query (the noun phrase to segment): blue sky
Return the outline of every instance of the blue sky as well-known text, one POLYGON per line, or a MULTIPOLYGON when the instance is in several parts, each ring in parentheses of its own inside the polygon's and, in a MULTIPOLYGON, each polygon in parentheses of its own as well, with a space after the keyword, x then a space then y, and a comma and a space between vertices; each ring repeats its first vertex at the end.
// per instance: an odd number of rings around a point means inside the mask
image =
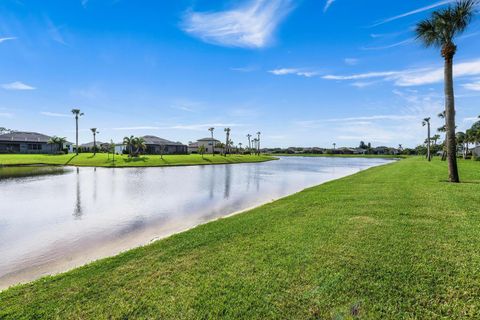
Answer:
MULTIPOLYGON (((420 119, 432 115, 435 128, 441 125, 435 115, 443 110, 442 63, 438 50, 424 48, 414 40, 413 28, 416 22, 450 1, 414 0, 391 1, 375 0, 245 0, 241 1, 177 0, 173 1, 87 0, 52 1, 4 0, 0 6, 0 126, 74 138, 74 122, 69 110, 76 106, 85 113, 80 122, 80 142, 92 141, 88 128, 99 127, 99 141, 120 140, 125 136, 151 134, 186 143, 208 135, 208 127, 215 126, 217 137, 223 137, 223 127, 231 127, 234 142, 246 142, 245 134, 263 131, 263 146, 331 146, 334 141, 339 146, 357 145, 361 139, 374 145, 415 146, 425 138, 420 119)), ((460 130, 467 128, 480 113, 480 19, 476 19, 467 32, 457 42, 456 69, 457 121, 460 130)))

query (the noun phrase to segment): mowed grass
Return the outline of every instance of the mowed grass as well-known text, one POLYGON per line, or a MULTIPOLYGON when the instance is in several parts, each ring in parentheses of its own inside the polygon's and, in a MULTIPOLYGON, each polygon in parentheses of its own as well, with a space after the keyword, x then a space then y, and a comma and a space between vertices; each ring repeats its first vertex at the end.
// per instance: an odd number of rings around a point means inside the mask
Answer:
POLYGON ((164 155, 163 158, 158 155, 146 155, 138 157, 129 157, 125 155, 115 155, 115 163, 111 154, 101 153, 94 154, 92 153, 80 153, 78 156, 74 154, 59 155, 33 154, 6 154, 0 155, 0 165, 22 165, 35 164, 58 165, 85 166, 110 167, 131 167, 154 166, 171 166, 194 165, 225 164, 251 162, 261 162, 275 159, 274 157, 263 155, 259 156, 255 155, 229 155, 225 157, 220 155, 206 155, 203 157, 197 154, 183 155, 164 155))
POLYGON ((356 158, 373 158, 396 159, 405 158, 409 156, 403 155, 390 155, 362 154, 311 154, 307 153, 307 154, 302 153, 300 154, 273 154, 271 155, 278 156, 290 156, 295 157, 293 156, 304 157, 335 157, 356 158))
POLYGON ((446 184, 447 164, 438 160, 428 163, 421 158, 415 157, 364 171, 358 174, 309 189, 242 214, 212 222, 123 254, 96 262, 70 272, 6 290, 0 294, 0 319, 32 319, 47 318, 70 319, 280 319, 448 319, 480 318, 480 162, 460 161, 461 184, 446 184))

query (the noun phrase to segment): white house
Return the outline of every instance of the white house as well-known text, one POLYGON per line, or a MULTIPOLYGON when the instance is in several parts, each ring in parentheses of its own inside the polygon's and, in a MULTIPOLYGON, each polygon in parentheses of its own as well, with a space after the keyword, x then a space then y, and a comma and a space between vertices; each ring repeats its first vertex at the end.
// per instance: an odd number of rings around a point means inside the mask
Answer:
POLYGON ((480 144, 476 146, 472 151, 474 156, 479 157, 480 157, 480 144))
POLYGON ((188 147, 188 152, 191 153, 198 153, 198 149, 201 145, 205 147, 205 152, 208 153, 212 153, 212 149, 214 148, 214 153, 219 153, 224 152, 222 148, 216 147, 221 143, 219 140, 213 139, 210 137, 208 138, 204 138, 200 139, 195 142, 189 144, 188 147))

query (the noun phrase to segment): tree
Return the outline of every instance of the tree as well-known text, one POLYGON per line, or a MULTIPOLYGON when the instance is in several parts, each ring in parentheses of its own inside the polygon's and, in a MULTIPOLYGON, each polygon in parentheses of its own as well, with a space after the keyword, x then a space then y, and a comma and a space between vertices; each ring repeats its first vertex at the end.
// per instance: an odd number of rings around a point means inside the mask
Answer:
POLYGON ((72 109, 71 111, 73 115, 74 113, 76 125, 76 155, 80 154, 79 153, 78 135, 78 123, 79 117, 84 115, 84 113, 82 113, 80 109, 72 109))
POLYGON ((251 134, 247 134, 247 136, 246 136, 248 140, 248 148, 249 148, 248 152, 251 153, 251 139, 252 135, 251 134))
POLYGON ((61 137, 53 136, 47 142, 48 144, 53 145, 57 145, 58 147, 58 151, 62 151, 63 150, 63 146, 66 141, 67 141, 65 137, 61 137))
POLYGON ((93 139, 94 145, 93 147, 94 153, 95 156, 97 151, 96 140, 96 134, 98 134, 97 128, 91 128, 90 130, 92 131, 93 135, 93 139))
POLYGON ((450 182, 458 183, 460 181, 456 157, 455 120, 455 108, 453 84, 453 60, 457 47, 454 42, 455 37, 463 32, 470 23, 475 13, 476 0, 460 0, 456 4, 445 9, 433 12, 430 18, 418 23, 416 29, 417 39, 420 39, 426 47, 434 47, 441 48, 441 54, 444 59, 444 87, 445 97, 446 137, 449 177, 450 182))
POLYGON ((135 138, 134 139, 133 144, 136 149, 135 154, 137 157, 140 153, 140 151, 144 151, 146 150, 146 146, 145 141, 143 137, 137 137, 135 138))
POLYGON ((224 131, 226 134, 226 138, 224 154, 226 156, 229 151, 230 141, 230 135, 231 129, 229 128, 225 128, 224 131))
POLYGON ((131 157, 133 153, 133 149, 135 142, 135 138, 133 135, 129 137, 125 137, 124 136, 123 143, 126 147, 128 151, 129 157, 131 157))
POLYGON ((360 141, 359 148, 362 149, 367 149, 368 148, 364 141, 360 141))
POLYGON ((426 141, 427 147, 427 157, 428 161, 431 161, 431 156, 430 143, 431 139, 430 134, 430 118, 425 118, 422 122, 422 126, 427 126, 427 137, 426 141))
POLYGON ((257 132, 257 154, 260 155, 260 138, 261 132, 259 132, 261 131, 257 132))
POLYGON ((212 156, 215 156, 215 145, 214 136, 213 136, 215 128, 213 127, 212 127, 208 129, 210 131, 211 135, 211 140, 212 152, 212 156))
POLYGON ((203 160, 204 158, 204 156, 206 149, 204 145, 200 145, 198 149, 198 153, 201 154, 202 158, 203 160))
POLYGON ((431 137, 431 141, 433 141, 435 146, 436 146, 439 139, 441 138, 440 135, 436 134, 431 137))

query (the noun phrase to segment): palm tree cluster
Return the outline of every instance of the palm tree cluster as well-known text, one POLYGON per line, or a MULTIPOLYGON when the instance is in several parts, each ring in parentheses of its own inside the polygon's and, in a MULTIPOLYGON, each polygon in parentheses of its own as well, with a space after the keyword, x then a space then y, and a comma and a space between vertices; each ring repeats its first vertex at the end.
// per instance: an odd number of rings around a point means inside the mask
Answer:
MULTIPOLYGON (((470 146, 472 144, 480 144, 480 120, 479 120, 472 125, 470 129, 468 129, 464 132, 457 132, 456 136, 456 140, 459 145, 459 148, 462 152, 464 160, 465 159, 469 156, 470 146)), ((480 119, 480 115, 478 118, 480 119)))
MULTIPOLYGON (((247 134, 246 136, 248 140, 248 148, 242 149, 243 143, 238 143, 237 147, 231 138, 231 128, 224 128, 225 135, 226 135, 225 139, 225 143, 218 142, 214 145, 215 140, 214 137, 214 132, 215 128, 212 127, 207 130, 211 133, 212 147, 212 155, 215 155, 215 148, 223 150, 223 155, 226 156, 232 152, 239 153, 252 153, 252 150, 256 154, 260 155, 260 138, 261 132, 256 133, 257 137, 252 140, 253 134, 247 134)), ((200 153, 200 150, 197 151, 200 153)))
POLYGON ((143 137, 136 137, 132 135, 129 137, 124 137, 123 142, 123 143, 126 147, 129 157, 137 157, 145 151, 147 147, 146 146, 145 141, 143 137))
POLYGON ((475 8, 478 3, 477 0, 461 0, 449 6, 445 9, 433 12, 430 18, 422 21, 416 25, 416 29, 417 39, 421 40, 426 47, 435 47, 440 48, 441 55, 444 60, 444 81, 445 103, 445 116, 446 146, 449 174, 449 181, 457 183, 460 181, 457 164, 456 155, 455 114, 455 107, 453 81, 453 59, 457 51, 457 47, 454 40, 457 36, 465 31, 475 14, 475 8))
POLYGON ((63 152, 63 149, 64 145, 67 141, 66 137, 61 137, 53 136, 46 142, 52 146, 55 145, 58 147, 57 151, 59 152, 63 152))

